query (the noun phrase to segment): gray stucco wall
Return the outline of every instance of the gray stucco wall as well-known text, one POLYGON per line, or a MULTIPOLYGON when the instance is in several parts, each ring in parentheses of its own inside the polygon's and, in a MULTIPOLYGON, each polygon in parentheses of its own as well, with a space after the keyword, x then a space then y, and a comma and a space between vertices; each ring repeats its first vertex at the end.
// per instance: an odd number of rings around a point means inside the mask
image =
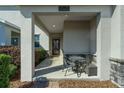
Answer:
MULTIPOLYGON (((21 27, 21 16, 20 11, 18 6, 0 6, 0 19, 2 19, 17 26, 20 27, 21 27)), ((5 25, 4 29, 5 37, 3 33, 4 39, 4 41, 6 45, 11 45, 11 31, 20 32, 18 30, 14 28, 7 25, 5 25)), ((1 41, 2 39, 1 38, 3 37, 0 37, 1 41)), ((0 34, 1 36, 1 31, 0 34)))
POLYGON ((64 51, 68 53, 90 53, 95 54, 96 52, 96 17, 95 17, 90 21, 86 21, 82 22, 84 21, 80 22, 78 21, 74 22, 76 21, 69 22, 65 22, 64 34, 63 38, 64 40, 63 45, 64 43, 64 51))
POLYGON ((66 23, 65 21, 64 28, 63 43, 64 48, 63 46, 63 48, 65 53, 73 53, 71 54, 75 53, 73 54, 78 53, 78 54, 89 53, 90 51, 90 23, 87 21, 67 21, 66 23))
MULTIPOLYGON (((8 25, 5 25, 5 29, 6 35, 7 36, 6 39, 6 45, 11 45, 11 41, 12 35, 11 33, 13 32, 21 34, 20 31, 20 29, 17 29, 8 25)), ((20 36, 16 36, 19 38, 20 38, 20 36)))
POLYGON ((113 57, 120 58, 121 56, 121 50, 120 43, 121 45, 120 39, 121 41, 120 27, 121 27, 120 20, 120 6, 116 6, 116 7, 113 13, 111 20, 111 57, 113 57))
POLYGON ((0 18, 8 21, 9 22, 14 24, 18 26, 19 28, 21 25, 21 14, 19 8, 20 10, 19 6, 0 6, 0 18))
POLYGON ((20 33, 20 30, 10 26, 4 23, 0 23, 0 45, 11 45, 11 33, 13 32, 20 33))
POLYGON ((111 17, 109 16, 105 17, 107 16, 103 16, 99 14, 97 17, 97 54, 96 52, 97 56, 97 60, 98 72, 98 76, 100 79, 101 80, 109 80, 110 78, 110 64, 109 60, 110 54, 110 42, 111 38, 110 40, 111 32, 110 34, 111 30, 111 17))
POLYGON ((34 27, 34 34, 39 34, 40 36, 40 41, 39 39, 40 47, 41 47, 45 49, 45 50, 49 50, 49 33, 47 29, 45 27, 43 23, 41 23, 41 22, 38 18, 34 17, 34 25, 33 23, 34 27))
POLYGON ((124 87, 124 6, 116 6, 113 12, 113 14, 111 20, 111 28, 112 26, 111 33, 111 56, 110 60, 111 64, 111 80, 115 82, 122 87, 124 87))
POLYGON ((37 25, 33 26, 35 27, 35 34, 38 34, 40 38, 39 43, 40 43, 40 47, 46 49, 44 50, 49 50, 49 36, 45 33, 43 29, 40 29, 37 25))
POLYGON ((95 54, 96 54, 96 17, 94 17, 90 22, 90 53, 95 54))
POLYGON ((121 5, 121 13, 120 11, 121 20, 120 18, 121 24, 120 22, 121 26, 120 32, 121 30, 120 34, 121 32, 121 34, 120 38, 121 36, 121 47, 120 45, 121 51, 121 59, 124 59, 124 5, 121 5))
POLYGON ((6 39, 5 27, 3 23, 0 23, 0 45, 5 45, 6 39))

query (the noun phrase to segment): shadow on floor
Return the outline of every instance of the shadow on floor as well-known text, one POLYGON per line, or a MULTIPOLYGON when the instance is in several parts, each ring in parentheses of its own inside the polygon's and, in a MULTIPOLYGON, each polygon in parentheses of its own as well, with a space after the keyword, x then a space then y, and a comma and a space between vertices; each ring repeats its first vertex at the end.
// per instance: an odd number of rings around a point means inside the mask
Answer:
POLYGON ((36 68, 36 69, 41 68, 43 68, 51 66, 53 62, 50 58, 49 61, 47 57, 46 59, 41 62, 36 68), (46 62, 46 60, 47 60, 47 61, 46 62))
POLYGON ((63 65, 59 65, 59 66, 50 67, 50 68, 43 69, 36 71, 35 72, 35 77, 42 76, 42 75, 50 73, 61 70, 63 69, 63 65))

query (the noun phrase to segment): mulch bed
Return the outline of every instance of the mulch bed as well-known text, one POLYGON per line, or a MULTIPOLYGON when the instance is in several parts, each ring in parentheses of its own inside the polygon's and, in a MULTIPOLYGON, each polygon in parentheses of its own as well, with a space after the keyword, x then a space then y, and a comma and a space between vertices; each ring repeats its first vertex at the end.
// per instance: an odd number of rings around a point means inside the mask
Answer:
POLYGON ((20 72, 18 72, 15 77, 13 77, 10 81, 10 88, 30 88, 33 84, 33 82, 21 82, 20 79, 20 72))
MULTIPOLYGON (((110 81, 93 81, 79 80, 56 80, 54 81, 49 81, 49 82, 48 86, 45 87, 50 88, 58 88, 56 87, 61 88, 118 88, 118 86, 114 84, 110 81)), ((32 86, 36 86, 38 85, 34 85, 38 83, 33 82, 21 82, 20 79, 20 73, 17 73, 15 77, 14 76, 12 80, 11 78, 10 84, 10 88, 31 88, 32 86)), ((40 88, 41 87, 42 89, 42 86, 38 86, 40 88)))
POLYGON ((79 80, 63 80, 59 81, 59 87, 62 88, 118 88, 118 86, 117 86, 110 81, 85 81, 81 80, 83 81, 79 80))

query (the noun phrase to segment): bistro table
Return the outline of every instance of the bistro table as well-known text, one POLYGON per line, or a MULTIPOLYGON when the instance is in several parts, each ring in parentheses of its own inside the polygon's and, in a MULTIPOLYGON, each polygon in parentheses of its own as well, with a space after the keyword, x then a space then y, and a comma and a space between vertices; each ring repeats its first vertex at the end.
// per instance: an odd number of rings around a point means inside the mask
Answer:
POLYGON ((86 64, 86 58, 78 56, 72 56, 68 58, 71 60, 73 60, 71 61, 75 63, 75 67, 72 68, 73 71, 76 72, 78 77, 80 77, 83 72, 85 72, 86 64))

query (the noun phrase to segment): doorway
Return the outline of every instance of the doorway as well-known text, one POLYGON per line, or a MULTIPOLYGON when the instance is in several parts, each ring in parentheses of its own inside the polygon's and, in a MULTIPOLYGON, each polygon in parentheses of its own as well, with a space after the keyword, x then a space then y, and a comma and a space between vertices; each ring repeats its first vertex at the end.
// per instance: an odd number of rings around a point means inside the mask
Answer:
POLYGON ((52 39, 52 54, 55 55, 59 55, 60 53, 60 39, 52 39))

